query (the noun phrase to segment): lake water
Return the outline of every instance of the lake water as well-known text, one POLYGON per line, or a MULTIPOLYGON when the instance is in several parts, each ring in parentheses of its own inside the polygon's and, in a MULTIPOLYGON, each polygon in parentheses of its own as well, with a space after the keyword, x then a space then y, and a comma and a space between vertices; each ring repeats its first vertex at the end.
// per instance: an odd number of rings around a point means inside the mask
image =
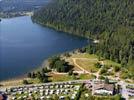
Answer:
POLYGON ((32 23, 31 18, 28 16, 22 16, 24 17, 19 17, 8 19, 2 19, 2 22, 0 22, 0 81, 17 77, 25 74, 31 70, 32 70, 39 67, 39 65, 41 65, 44 60, 53 55, 55 55, 63 52, 68 51, 85 46, 86 44, 87 46, 87 40, 83 38, 78 37, 61 32, 56 31, 49 28, 46 28, 34 23, 32 23))

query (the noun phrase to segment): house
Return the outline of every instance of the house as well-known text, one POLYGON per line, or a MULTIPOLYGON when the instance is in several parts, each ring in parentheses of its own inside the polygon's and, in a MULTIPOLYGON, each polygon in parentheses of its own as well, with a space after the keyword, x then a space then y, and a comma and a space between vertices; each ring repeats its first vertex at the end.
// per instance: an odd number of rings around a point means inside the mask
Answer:
POLYGON ((46 97, 42 96, 40 98, 41 100, 45 100, 43 99, 46 97))
POLYGON ((54 91, 52 90, 50 90, 50 95, 53 94, 54 91))
POLYGON ((60 100, 65 100, 65 97, 64 96, 60 96, 59 99, 60 100))
POLYGON ((94 84, 92 90, 92 94, 95 95, 113 95, 114 89, 114 85, 112 84, 107 84, 104 83, 100 84, 94 84))
POLYGON ((74 100, 76 96, 76 94, 72 94, 71 99, 74 100))
POLYGON ((52 98, 50 96, 46 96, 47 100, 48 99, 52 98))
POLYGON ((15 100, 16 98, 17 97, 12 97, 12 100, 15 100))
POLYGON ((75 90, 79 90, 80 88, 79 84, 78 86, 73 87, 75 88, 75 90))
POLYGON ((19 100, 23 100, 22 99, 21 95, 20 97, 18 97, 19 100))

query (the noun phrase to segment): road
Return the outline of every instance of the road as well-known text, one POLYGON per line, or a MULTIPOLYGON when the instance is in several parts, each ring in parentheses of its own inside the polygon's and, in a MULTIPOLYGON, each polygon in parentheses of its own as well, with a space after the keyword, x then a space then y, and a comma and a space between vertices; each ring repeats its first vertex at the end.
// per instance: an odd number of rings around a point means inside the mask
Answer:
MULTIPOLYGON (((121 85, 122 88, 121 93, 123 97, 127 100, 129 100, 129 94, 132 94, 130 93, 129 93, 127 88, 125 87, 128 85, 134 85, 134 84, 130 84, 123 81, 119 81, 118 84, 121 85)), ((133 95, 134 95, 134 94, 133 93, 133 95)))
POLYGON ((121 81, 120 80, 119 85, 121 85, 122 88, 121 93, 123 97, 127 100, 128 100, 128 92, 127 91, 125 82, 121 81))

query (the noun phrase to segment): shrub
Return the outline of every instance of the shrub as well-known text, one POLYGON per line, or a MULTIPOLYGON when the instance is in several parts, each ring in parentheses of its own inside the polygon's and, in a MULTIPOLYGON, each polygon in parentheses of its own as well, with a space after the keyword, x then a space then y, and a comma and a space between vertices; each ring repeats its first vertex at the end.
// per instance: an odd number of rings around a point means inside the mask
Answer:
POLYGON ((23 80, 23 84, 27 85, 28 84, 29 84, 27 80, 23 80))
POLYGON ((120 67, 118 66, 114 66, 114 71, 116 72, 120 71, 120 67))

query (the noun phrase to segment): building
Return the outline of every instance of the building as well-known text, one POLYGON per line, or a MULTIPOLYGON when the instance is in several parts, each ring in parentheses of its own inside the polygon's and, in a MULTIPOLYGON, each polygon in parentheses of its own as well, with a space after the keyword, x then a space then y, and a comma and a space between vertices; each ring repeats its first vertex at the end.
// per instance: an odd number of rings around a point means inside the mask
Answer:
POLYGON ((102 83, 100 84, 94 84, 92 90, 92 94, 95 95, 113 95, 114 91, 114 84, 108 84, 102 83))

